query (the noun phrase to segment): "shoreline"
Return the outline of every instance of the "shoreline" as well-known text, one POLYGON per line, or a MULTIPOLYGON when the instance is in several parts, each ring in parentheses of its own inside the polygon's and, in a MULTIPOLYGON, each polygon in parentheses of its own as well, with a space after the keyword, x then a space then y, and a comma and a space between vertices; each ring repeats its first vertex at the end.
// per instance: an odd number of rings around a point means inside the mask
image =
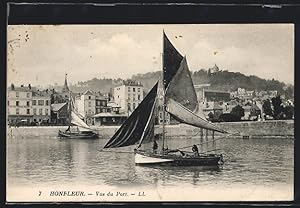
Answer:
MULTIPOLYGON (((294 139, 294 120, 273 120, 269 121, 233 122, 213 123, 216 125, 225 130, 229 132, 234 133, 238 132, 238 135, 230 135, 229 138, 255 139, 268 138, 285 138, 294 139)), ((30 126, 8 127, 7 125, 7 133, 19 132, 18 130, 22 131, 22 134, 26 135, 43 136, 56 136, 59 129, 62 130, 67 129, 68 126, 30 126)), ((174 125, 166 125, 166 136, 171 138, 174 137, 185 137, 189 138, 200 137, 200 132, 199 128, 198 128, 184 124, 178 124, 174 125)), ((110 137, 117 131, 120 126, 92 126, 90 127, 96 131, 100 131, 98 133, 104 137, 110 137)), ((216 132, 214 136, 217 138, 224 137, 224 135, 216 132)), ((160 126, 155 126, 155 132, 161 132, 162 130, 160 126)), ((210 139, 212 135, 211 131, 208 131, 208 136, 210 139)), ((204 139, 206 131, 204 129, 203 134, 204 139)))

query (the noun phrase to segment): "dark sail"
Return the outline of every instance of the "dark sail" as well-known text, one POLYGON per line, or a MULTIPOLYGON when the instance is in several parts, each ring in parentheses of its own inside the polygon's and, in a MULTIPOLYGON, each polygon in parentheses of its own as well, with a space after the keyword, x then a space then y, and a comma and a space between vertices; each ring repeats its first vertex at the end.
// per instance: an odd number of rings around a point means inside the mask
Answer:
POLYGON ((103 148, 114 148, 127 146, 136 144, 139 141, 144 140, 142 139, 148 140, 149 135, 151 135, 154 130, 154 122, 151 122, 157 93, 158 83, 155 84, 155 85, 143 100, 140 104, 123 124, 113 136, 107 143, 103 148))
POLYGON ((175 48, 167 37, 165 33, 163 33, 163 69, 164 87, 167 88, 169 84, 169 83, 178 70, 183 57, 175 48))
POLYGON ((188 68, 187 62, 185 57, 184 57, 181 62, 181 63, 177 72, 169 83, 168 89, 167 87, 166 92, 166 99, 171 98, 185 107, 192 111, 196 110, 198 106, 197 96, 195 90, 192 80, 190 72, 188 68))

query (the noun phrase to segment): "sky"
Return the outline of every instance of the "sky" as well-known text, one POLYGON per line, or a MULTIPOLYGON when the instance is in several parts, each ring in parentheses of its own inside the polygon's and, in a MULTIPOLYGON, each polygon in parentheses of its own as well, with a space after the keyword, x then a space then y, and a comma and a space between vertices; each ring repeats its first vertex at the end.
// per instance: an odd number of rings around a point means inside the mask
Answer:
POLYGON ((8 26, 8 48, 7 52, 8 64, 8 85, 12 83, 17 85, 24 84, 39 85, 43 86, 56 84, 63 85, 65 73, 68 73, 68 82, 74 84, 80 81, 84 81, 94 78, 119 78, 126 79, 135 74, 158 71, 162 69, 162 35, 164 30, 170 40, 182 55, 186 55, 188 64, 191 71, 210 68, 216 64, 220 69, 235 72, 240 72, 247 75, 255 75, 262 78, 269 79, 273 78, 289 84, 294 84, 294 24, 184 24, 180 25, 12 25, 8 26))

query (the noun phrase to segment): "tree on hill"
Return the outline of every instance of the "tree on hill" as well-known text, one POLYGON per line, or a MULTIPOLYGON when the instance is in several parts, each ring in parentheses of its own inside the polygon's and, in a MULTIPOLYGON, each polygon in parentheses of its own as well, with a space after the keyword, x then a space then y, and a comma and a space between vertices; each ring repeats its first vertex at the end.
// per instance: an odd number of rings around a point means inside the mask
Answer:
POLYGON ((275 97, 271 99, 274 110, 273 111, 273 117, 276 119, 282 119, 283 117, 283 113, 284 115, 283 110, 284 110, 282 105, 282 101, 280 97, 281 96, 276 96, 278 97, 275 97))
POLYGON ((241 119, 245 114, 244 115, 244 110, 240 105, 236 105, 238 106, 233 107, 230 113, 230 114, 235 116, 239 118, 240 121, 241 119))
POLYGON ((286 117, 286 119, 293 119, 294 113, 294 107, 290 105, 289 106, 285 106, 283 110, 284 113, 286 117))
POLYGON ((273 116, 273 111, 271 105, 271 103, 269 99, 265 100, 262 106, 264 114, 266 115, 273 116))

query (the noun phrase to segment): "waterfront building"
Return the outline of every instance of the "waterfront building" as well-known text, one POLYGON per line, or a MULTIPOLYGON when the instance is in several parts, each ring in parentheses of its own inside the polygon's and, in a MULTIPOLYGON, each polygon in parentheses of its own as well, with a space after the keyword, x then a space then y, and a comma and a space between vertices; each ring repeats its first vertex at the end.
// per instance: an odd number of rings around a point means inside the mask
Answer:
POLYGON ((76 96, 75 99, 75 106, 79 115, 81 115, 86 123, 89 125, 93 125, 94 121, 93 116, 95 115, 96 107, 96 97, 92 91, 88 90, 82 94, 76 96))
POLYGON ((28 124, 32 122, 33 117, 32 106, 32 89, 30 83, 26 88, 23 84, 19 87, 14 86, 14 84, 10 84, 12 85, 8 88, 8 94, 7 105, 8 119, 9 123, 14 125, 17 124, 24 123, 28 124))
POLYGON ((93 116, 94 120, 94 124, 97 125, 119 125, 123 124, 126 120, 128 116, 126 113, 122 113, 108 112, 101 112, 103 113, 99 113, 93 116))
POLYGON ((134 111, 141 102, 143 99, 143 85, 139 82, 138 82, 131 80, 126 80, 128 81, 123 81, 123 84, 116 87, 115 86, 113 94, 114 102, 119 105, 121 111, 126 113, 129 115, 134 111))
POLYGON ((63 103, 59 103, 51 104, 51 123, 55 124, 56 125, 68 125, 69 121, 68 104, 67 102, 63 103))
POLYGON ((111 112, 111 107, 107 105, 108 103, 108 99, 99 93, 96 93, 95 100, 95 114, 102 113, 111 112))
POLYGON ((118 113, 120 113, 120 109, 121 107, 117 104, 115 102, 109 101, 107 104, 107 106, 111 108, 111 112, 118 113))
POLYGON ((50 123, 51 119, 51 92, 48 90, 41 91, 37 90, 32 92, 32 106, 33 122, 44 123, 50 123))
POLYGON ((203 95, 202 100, 205 102, 226 102, 230 101, 230 93, 228 92, 221 91, 217 90, 213 90, 203 89, 203 95))

